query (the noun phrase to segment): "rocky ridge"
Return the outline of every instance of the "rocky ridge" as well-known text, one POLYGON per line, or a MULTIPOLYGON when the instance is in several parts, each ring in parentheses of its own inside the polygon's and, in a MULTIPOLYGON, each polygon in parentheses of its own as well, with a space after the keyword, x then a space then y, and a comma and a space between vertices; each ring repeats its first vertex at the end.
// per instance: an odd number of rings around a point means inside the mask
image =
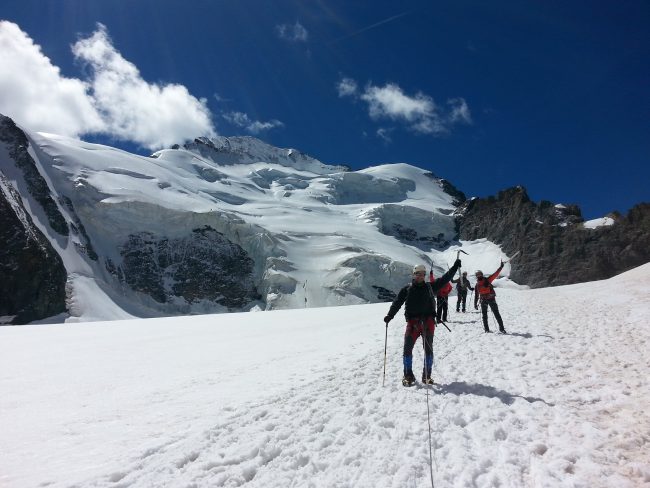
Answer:
POLYGON ((66 284, 67 274, 61 258, 47 239, 34 224, 19 195, 8 182, 4 174, 0 173, 0 248, 0 324, 22 324, 47 317, 58 315, 66 311, 66 284))
POLYGON ((625 217, 617 213, 609 214, 614 220, 614 225, 586 228, 579 208, 574 205, 556 205, 548 201, 533 203, 522 186, 502 190, 496 197, 476 198, 466 201, 457 211, 460 239, 469 240, 485 238, 502 246, 503 251, 509 255, 520 252, 512 266, 511 279, 534 288, 570 284, 609 278, 650 261, 650 203, 637 204, 625 217))

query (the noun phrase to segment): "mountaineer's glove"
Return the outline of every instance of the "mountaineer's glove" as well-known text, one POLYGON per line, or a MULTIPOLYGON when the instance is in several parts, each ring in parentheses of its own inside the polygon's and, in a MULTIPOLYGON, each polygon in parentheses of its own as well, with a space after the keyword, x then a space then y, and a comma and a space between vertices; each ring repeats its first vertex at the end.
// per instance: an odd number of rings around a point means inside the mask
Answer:
POLYGON ((388 315, 386 315, 383 320, 384 320, 385 324, 387 325, 392 319, 392 317, 388 315))
POLYGON ((461 261, 462 260, 458 259, 454 262, 454 266, 457 268, 460 268, 461 266, 461 261))

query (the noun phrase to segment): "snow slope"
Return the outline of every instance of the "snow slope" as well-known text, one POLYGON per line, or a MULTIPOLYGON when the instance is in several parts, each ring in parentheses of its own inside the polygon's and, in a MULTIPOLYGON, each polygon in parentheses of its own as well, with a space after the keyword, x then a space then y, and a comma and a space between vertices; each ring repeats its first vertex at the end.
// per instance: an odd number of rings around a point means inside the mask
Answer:
POLYGON ((593 229, 603 226, 609 226, 614 225, 615 221, 610 217, 603 217, 584 222, 583 224, 584 228, 593 229))
MULTIPOLYGON (((483 334, 477 313, 451 314, 451 333, 439 328, 434 339, 436 386, 405 389, 400 385, 403 324, 400 315, 388 327, 386 382, 382 385, 386 304, 60 325, 35 325, 0 329, 0 487, 233 487, 430 487, 428 407, 430 411, 434 484, 438 487, 650 487, 650 390, 648 384, 650 333, 650 296, 639 284, 650 280, 650 263, 607 281, 536 290, 498 288, 498 301, 509 335, 483 334)), ((422 352, 416 348, 414 362, 422 361, 422 352)))

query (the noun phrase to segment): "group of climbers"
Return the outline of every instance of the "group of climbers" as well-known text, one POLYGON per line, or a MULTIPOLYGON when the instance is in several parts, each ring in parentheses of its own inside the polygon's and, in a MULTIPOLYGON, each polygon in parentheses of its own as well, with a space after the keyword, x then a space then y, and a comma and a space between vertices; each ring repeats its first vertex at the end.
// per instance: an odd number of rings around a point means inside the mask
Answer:
POLYGON ((490 332, 488 324, 488 307, 491 309, 498 323, 500 333, 506 333, 496 300, 496 295, 492 283, 504 268, 503 260, 495 272, 486 277, 480 270, 475 273, 476 283, 473 289, 465 271, 456 281, 453 277, 461 266, 461 262, 458 258, 451 268, 439 278, 435 278, 432 269, 429 274, 429 283, 425 281, 426 269, 424 265, 416 265, 413 269, 413 276, 411 282, 400 290, 384 319, 386 327, 404 304, 405 306, 406 329, 404 337, 403 356, 404 376, 402 382, 406 387, 414 384, 415 378, 412 367, 414 345, 421 335, 424 342, 425 358, 421 380, 425 384, 433 384, 431 373, 433 361, 433 351, 432 344, 436 323, 447 323, 448 307, 448 298, 453 288, 451 283, 455 283, 458 296, 456 311, 466 313, 467 289, 474 291, 474 308, 477 310, 480 302, 484 332, 490 332))

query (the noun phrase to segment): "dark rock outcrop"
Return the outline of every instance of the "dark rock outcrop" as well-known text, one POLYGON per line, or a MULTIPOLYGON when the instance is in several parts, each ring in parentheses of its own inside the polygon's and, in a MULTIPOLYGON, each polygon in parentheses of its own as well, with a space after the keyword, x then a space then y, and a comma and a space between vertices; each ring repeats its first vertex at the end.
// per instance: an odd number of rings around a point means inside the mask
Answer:
POLYGON ((439 177, 432 173, 427 173, 426 176, 432 179, 438 183, 444 192, 453 197, 453 201, 452 201, 455 206, 460 206, 466 201, 466 197, 464 193, 455 187, 452 183, 445 179, 439 177))
POLYGON ((23 206, 21 198, 0 172, 0 239, 0 314, 0 323, 22 324, 60 314, 66 311, 66 287, 67 274, 61 259, 49 242, 35 225, 23 206))
POLYGON ((613 213, 614 225, 589 229, 584 227, 580 209, 576 206, 557 206, 545 200, 537 204, 531 201, 523 187, 516 187, 502 191, 495 197, 468 200, 458 211, 459 233, 461 239, 470 240, 485 238, 500 245, 506 254, 511 255, 518 251, 522 252, 512 263, 511 278, 518 283, 526 284, 534 288, 584 282, 608 278, 650 261, 650 204, 642 203, 634 207, 625 217, 613 213))
POLYGON ((52 229, 62 236, 68 236, 69 230, 66 222, 51 195, 48 185, 38 170, 34 161, 28 151, 29 142, 24 132, 16 126, 12 119, 0 114, 0 141, 6 145, 10 157, 22 172, 29 192, 32 196, 43 208, 52 229))
POLYGON ((170 239, 148 232, 129 235, 129 239, 120 249, 123 261, 117 269, 113 262, 106 262, 107 270, 126 283, 134 290, 147 294, 160 303, 166 303, 175 298, 182 298, 188 303, 198 302, 204 300, 215 302, 232 310, 238 310, 259 297, 253 282, 253 270, 254 262, 241 247, 231 242, 222 234, 207 225, 193 230, 192 234, 185 238, 170 239))
POLYGON ((394 301, 397 296, 397 294, 393 291, 380 286, 372 286, 377 292, 377 300, 381 302, 390 302, 394 301))
POLYGON ((373 209, 367 213, 367 217, 378 222, 378 229, 382 234, 392 236, 405 244, 419 248, 426 252, 433 248, 440 250, 446 249, 451 243, 457 239, 457 225, 450 209, 436 209, 432 211, 402 205, 384 204, 373 209))
POLYGON ((79 218, 74 208, 74 206, 70 198, 64 195, 60 199, 61 203, 67 207, 70 216, 72 220, 70 224, 70 228, 73 234, 77 234, 82 242, 80 243, 75 242, 75 245, 82 255, 84 254, 94 261, 98 261, 98 256, 94 249, 90 238, 83 224, 79 218))

